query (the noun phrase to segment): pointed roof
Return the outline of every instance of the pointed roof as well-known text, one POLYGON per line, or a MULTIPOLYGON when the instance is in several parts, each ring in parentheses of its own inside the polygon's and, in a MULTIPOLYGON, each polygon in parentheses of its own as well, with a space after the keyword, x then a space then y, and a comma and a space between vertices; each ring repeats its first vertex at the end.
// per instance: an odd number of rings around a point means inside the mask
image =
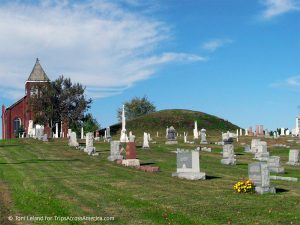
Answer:
POLYGON ((28 79, 26 80, 29 81, 50 81, 50 80, 44 71, 42 67, 39 62, 39 60, 37 57, 36 62, 30 75, 28 79))

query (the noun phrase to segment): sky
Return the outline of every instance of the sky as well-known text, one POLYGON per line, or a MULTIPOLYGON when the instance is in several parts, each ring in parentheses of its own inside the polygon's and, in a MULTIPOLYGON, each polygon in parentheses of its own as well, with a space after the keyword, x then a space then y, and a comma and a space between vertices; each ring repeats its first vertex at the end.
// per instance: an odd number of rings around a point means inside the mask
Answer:
POLYGON ((155 104, 158 110, 167 109, 188 109, 200 111, 218 116, 244 128, 261 124, 270 130, 278 127, 295 128, 295 116, 300 114, 298 107, 300 103, 300 0, 254 0, 250 1, 238 0, 153 0, 46 1, 0 1, 0 103, 9 106, 25 94, 24 86, 37 57, 50 79, 54 80, 62 74, 75 82, 79 82, 86 86, 86 94, 94 100, 90 111, 104 128, 117 122, 117 110, 124 102, 136 97, 147 96, 149 100, 155 104))

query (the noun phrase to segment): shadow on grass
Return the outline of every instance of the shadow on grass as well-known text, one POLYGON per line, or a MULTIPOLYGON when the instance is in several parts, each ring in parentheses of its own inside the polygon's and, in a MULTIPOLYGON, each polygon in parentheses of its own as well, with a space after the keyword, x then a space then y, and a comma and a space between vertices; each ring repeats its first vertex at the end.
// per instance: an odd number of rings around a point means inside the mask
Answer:
POLYGON ((281 188, 276 188, 276 193, 280 193, 289 192, 289 190, 281 188))
POLYGON ((206 176, 206 180, 219 179, 222 177, 212 176, 206 176))
POLYGON ((58 160, 42 159, 36 159, 34 160, 27 160, 18 162, 4 163, 0 163, 0 165, 3 164, 20 164, 35 163, 51 162, 67 162, 78 161, 82 161, 79 159, 63 160, 58 160))
POLYGON ((243 153, 235 153, 235 155, 246 155, 243 153))
POLYGON ((140 163, 141 166, 152 165, 156 164, 152 162, 148 162, 150 163, 140 163))
POLYGON ((0 145, 0 147, 15 147, 20 146, 22 145, 14 144, 8 144, 6 145, 5 143, 4 145, 0 145))

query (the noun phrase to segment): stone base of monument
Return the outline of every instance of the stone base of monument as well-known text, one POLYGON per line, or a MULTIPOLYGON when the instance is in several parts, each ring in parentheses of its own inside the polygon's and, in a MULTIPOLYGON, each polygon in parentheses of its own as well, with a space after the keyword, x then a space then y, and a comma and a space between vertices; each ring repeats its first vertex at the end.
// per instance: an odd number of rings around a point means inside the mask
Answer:
POLYGON ((118 155, 114 156, 109 156, 107 159, 110 161, 122 160, 123 158, 123 156, 122 155, 116 156, 118 155))
POLYGON ((200 173, 186 172, 178 172, 180 173, 174 172, 176 173, 172 173, 172 177, 185 178, 183 179, 194 180, 205 180, 206 178, 206 174, 201 172, 200 173))
POLYGON ((201 141, 200 144, 208 144, 208 142, 206 141, 201 141))
POLYGON ((285 172, 283 167, 269 167, 269 171, 275 173, 284 173, 285 172))
POLYGON ((178 144, 178 141, 169 141, 171 140, 167 141, 164 143, 168 145, 178 144))
POLYGON ((287 162, 286 164, 294 166, 300 166, 300 163, 296 162, 287 162))
POLYGON ((256 153, 254 158, 255 160, 264 161, 268 161, 269 157, 269 153, 262 153, 258 154, 256 153))
POLYGON ((221 164, 228 165, 236 165, 236 159, 235 159, 225 158, 227 159, 222 159, 221 162, 221 164))
POLYGON ((136 167, 137 169, 145 172, 159 172, 160 170, 160 168, 156 166, 140 166, 136 167))
POLYGON ((122 165, 131 167, 135 167, 140 166, 140 161, 137 159, 125 159, 127 160, 122 160, 122 165))
POLYGON ((273 187, 255 187, 255 191, 260 194, 271 193, 276 193, 276 189, 273 187))

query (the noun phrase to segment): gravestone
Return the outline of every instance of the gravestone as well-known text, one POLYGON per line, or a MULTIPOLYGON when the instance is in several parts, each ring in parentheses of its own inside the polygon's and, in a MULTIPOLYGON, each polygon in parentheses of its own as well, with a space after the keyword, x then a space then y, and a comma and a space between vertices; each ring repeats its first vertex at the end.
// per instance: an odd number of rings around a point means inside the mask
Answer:
POLYGON ((71 134, 72 130, 70 129, 68 129, 67 138, 69 138, 71 134))
POLYGON ((192 151, 177 149, 177 171, 174 173, 172 173, 172 176, 176 176, 180 178, 184 178, 190 180, 201 180, 199 179, 205 180, 206 174, 200 171, 199 151, 192 150, 192 151))
POLYGON ((227 165, 235 165, 236 163, 236 161, 234 153, 234 148, 233 144, 224 144, 223 147, 223 159, 221 161, 222 164, 227 165))
POLYGON ((284 173, 284 169, 285 168, 281 167, 280 162, 280 157, 278 156, 272 156, 270 157, 269 157, 268 161, 267 161, 270 172, 279 173, 284 173))
POLYGON ((77 137, 76 132, 71 132, 69 139, 69 141, 68 145, 72 147, 78 147, 79 145, 77 141, 77 137))
POLYGON ((194 124, 194 128, 193 132, 194 136, 194 139, 198 139, 199 137, 198 138, 199 133, 198 132, 197 121, 195 121, 194 124))
POLYGON ((258 146, 260 141, 262 140, 258 139, 252 139, 251 142, 251 152, 254 153, 257 151, 257 146, 258 146))
POLYGON ((176 139, 176 131, 172 125, 171 127, 167 129, 168 131, 167 140, 165 144, 176 144, 178 143, 176 139))
POLYGON ((96 153, 96 149, 93 145, 94 136, 93 133, 90 132, 86 134, 86 147, 84 148, 84 152, 87 152, 88 154, 89 155, 93 155, 91 156, 99 155, 96 153))
POLYGON ((147 149, 151 148, 149 146, 149 136, 145 131, 144 133, 143 140, 143 144, 142 148, 145 149, 146 148, 147 149))
POLYGON ((129 142, 135 142, 135 135, 131 134, 133 133, 131 131, 129 134, 129 142))
POLYGON ((247 153, 251 152, 251 148, 250 145, 245 145, 244 148, 244 152, 248 152, 247 153))
POLYGON ((267 163, 263 162, 257 162, 249 164, 248 169, 248 174, 249 178, 255 185, 255 190, 256 192, 261 194, 268 193, 276 193, 276 191, 274 187, 270 187, 270 172, 267 163))
POLYGON ((44 142, 48 142, 48 135, 46 134, 44 134, 42 140, 44 142))
POLYGON ((267 161, 269 157, 269 152, 267 150, 267 143, 264 141, 260 141, 257 146, 255 154, 254 159, 261 161, 267 161))
POLYGON ((207 144, 206 135, 206 129, 201 129, 200 133, 201 141, 200 143, 203 144, 207 144))
POLYGON ((300 166, 300 151, 295 149, 291 149, 289 152, 289 161, 287 163, 288 165, 299 166, 300 166))
POLYGON ((122 160, 122 165, 129 166, 140 166, 140 162, 137 158, 136 160, 136 144, 133 142, 128 142, 126 146, 126 159, 124 160, 122 160))
POLYGON ((108 158, 109 161, 122 160, 123 158, 123 156, 119 153, 121 153, 120 148, 120 141, 111 141, 110 144, 110 156, 108 158))
POLYGON ((105 141, 106 141, 110 142, 111 140, 110 127, 107 127, 105 131, 106 131, 106 136, 105 141))

